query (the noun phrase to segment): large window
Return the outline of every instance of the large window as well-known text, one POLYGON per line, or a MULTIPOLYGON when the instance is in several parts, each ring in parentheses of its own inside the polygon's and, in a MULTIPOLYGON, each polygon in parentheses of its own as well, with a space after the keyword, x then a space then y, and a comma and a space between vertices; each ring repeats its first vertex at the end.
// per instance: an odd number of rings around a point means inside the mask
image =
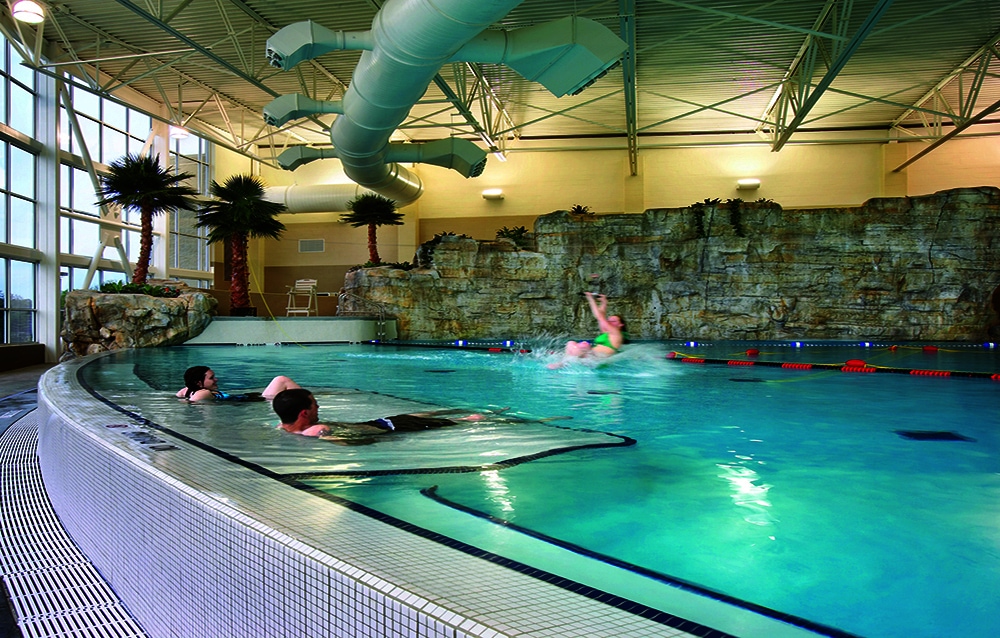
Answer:
MULTIPOLYGON (((108 164, 128 154, 139 154, 150 134, 152 122, 148 116, 76 87, 69 87, 77 123, 86 142, 88 152, 93 160, 108 164)), ((90 257, 96 253, 101 240, 100 214, 92 181, 82 166, 62 164, 60 204, 64 214, 61 218, 61 253, 90 257)), ((196 213, 188 211, 171 211, 167 230, 170 234, 168 264, 170 268, 207 272, 210 266, 209 252, 205 239, 205 231, 195 228, 196 213)), ((189 185, 206 195, 210 181, 210 144, 195 136, 190 135, 184 138, 172 138, 169 160, 172 170, 193 174, 189 185)), ((83 149, 73 132, 71 115, 62 107, 61 148, 81 157, 83 149)), ((139 249, 139 232, 123 228, 120 237, 129 259, 135 262, 139 249)), ((71 268, 63 277, 62 286, 76 287, 85 280, 71 268)), ((138 227, 140 220, 138 211, 123 210, 121 222, 138 227)), ((102 254, 105 259, 118 260, 117 250, 108 243, 102 254)), ((103 282, 113 278, 109 271, 98 276, 103 282)))
MULTIPOLYGON (((0 343, 42 342, 58 348, 56 292, 83 287, 94 257, 100 257, 91 286, 126 278, 113 238, 119 237, 127 258, 134 263, 139 253, 139 212, 122 210, 122 219, 103 222, 87 161, 89 157, 97 166, 108 164, 128 154, 140 154, 161 125, 139 111, 81 88, 80 81, 67 76, 61 84, 21 63, 19 48, 0 35, 0 122, 6 125, 0 132, 0 343), (51 142, 65 152, 60 160, 52 159, 57 155, 41 152, 57 129, 60 138, 51 142), (59 112, 59 122, 38 121, 40 114, 59 112), (51 208, 58 208, 58 225, 51 224, 51 208), (58 262, 46 258, 58 251, 58 262)), ((157 237, 154 247, 157 262, 163 256, 170 275, 180 275, 193 284, 211 280, 209 255, 204 230, 196 229, 196 213, 172 210, 166 219, 166 237, 157 237)), ((191 186, 207 196, 211 177, 211 145, 192 134, 184 139, 170 139, 169 156, 162 159, 174 170, 192 173, 191 186)))
POLYGON ((22 343, 36 341, 35 315, 36 311, 36 267, 34 263, 0 257, 0 323, 2 327, 3 343, 22 343))
MULTIPOLYGON (((198 217, 196 212, 180 210, 174 213, 171 219, 171 243, 170 266, 174 268, 207 271, 210 266, 210 253, 205 237, 208 231, 194 227, 198 217)), ((211 181, 210 144, 194 136, 173 139, 171 158, 174 171, 190 173, 193 177, 189 185, 207 198, 211 181)))
MULTIPOLYGON (((32 342, 37 339, 37 264, 21 257, 37 247, 36 178, 36 155, 26 149, 24 138, 13 135, 0 138, 0 343, 19 343, 32 342)), ((34 72, 21 64, 19 56, 7 40, 0 36, 0 120, 29 139, 35 136, 36 97, 34 72)))
POLYGON ((6 39, 0 36, 2 64, 0 84, 0 118, 12 128, 30 137, 35 137, 35 75, 33 70, 21 64, 20 56, 10 45, 6 39))
POLYGON ((9 143, 0 141, 0 242, 33 249, 36 245, 35 178, 36 156, 9 143))
MULTIPOLYGON (((140 153, 151 130, 151 120, 148 116, 74 86, 67 85, 74 111, 89 153, 93 161, 107 164, 129 153, 134 154, 140 153)), ((61 107, 60 145, 62 149, 76 155, 83 155, 83 151, 71 125, 70 118, 65 109, 61 107)))

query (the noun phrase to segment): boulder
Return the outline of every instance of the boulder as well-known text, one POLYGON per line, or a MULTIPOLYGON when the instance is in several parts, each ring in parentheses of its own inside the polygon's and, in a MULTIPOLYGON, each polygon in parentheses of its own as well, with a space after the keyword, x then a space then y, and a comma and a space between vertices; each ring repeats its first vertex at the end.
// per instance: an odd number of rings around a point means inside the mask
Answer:
POLYGON ((211 321, 218 302, 211 296, 194 288, 182 287, 183 293, 175 298, 156 297, 140 294, 107 294, 90 290, 77 290, 66 293, 63 325, 61 335, 70 355, 81 356, 115 349, 152 347, 180 344, 200 334, 211 321))

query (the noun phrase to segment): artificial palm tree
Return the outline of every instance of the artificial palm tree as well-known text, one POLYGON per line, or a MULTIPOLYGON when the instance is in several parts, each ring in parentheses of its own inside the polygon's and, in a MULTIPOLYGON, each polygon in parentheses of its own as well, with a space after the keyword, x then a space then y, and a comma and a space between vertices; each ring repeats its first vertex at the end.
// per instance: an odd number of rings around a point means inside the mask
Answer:
POLYGON ((346 204, 350 212, 341 215, 341 221, 349 224, 354 227, 368 226, 368 236, 369 262, 376 265, 381 263, 377 248, 377 242, 376 233, 377 227, 384 225, 402 225, 404 217, 402 213, 397 212, 394 201, 374 193, 364 193, 346 204))
POLYGON ((266 200, 264 183, 257 177, 246 175, 233 175, 221 185, 213 180, 210 191, 214 200, 203 204, 199 212, 197 226, 209 228, 208 244, 229 241, 231 246, 231 264, 232 268, 230 284, 231 304, 232 309, 250 308, 249 285, 249 270, 247 260, 248 243, 250 238, 279 238, 285 227, 276 217, 285 210, 285 205, 266 200))
POLYGON ((132 281, 138 284, 145 284, 147 280, 153 240, 152 220, 154 216, 173 209, 196 210, 197 202, 192 198, 199 193, 193 188, 182 183, 194 177, 188 173, 172 174, 160 165, 158 156, 143 156, 129 154, 109 164, 109 172, 100 177, 100 185, 97 191, 99 206, 116 205, 124 209, 138 210, 140 214, 140 249, 132 281))

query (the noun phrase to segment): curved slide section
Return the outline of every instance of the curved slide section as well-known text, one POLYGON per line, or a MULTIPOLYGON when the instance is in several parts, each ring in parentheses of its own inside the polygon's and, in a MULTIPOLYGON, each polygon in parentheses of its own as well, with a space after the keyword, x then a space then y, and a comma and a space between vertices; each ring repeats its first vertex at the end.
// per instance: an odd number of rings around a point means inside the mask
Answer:
POLYGON ((556 21, 551 27, 523 29, 519 36, 513 32, 486 32, 488 28, 520 4, 522 0, 435 0, 391 0, 377 13, 370 32, 335 32, 309 21, 288 26, 268 39, 267 52, 269 63, 286 71, 301 62, 337 50, 364 50, 342 102, 319 102, 303 96, 281 96, 265 108, 265 118, 274 125, 317 113, 339 113, 330 130, 332 149, 291 149, 278 160, 288 170, 312 160, 335 157, 342 162, 346 175, 360 185, 406 206, 422 195, 422 183, 415 174, 398 164, 402 161, 421 161, 451 168, 468 177, 478 176, 484 170, 487 152, 470 141, 456 138, 421 144, 408 144, 405 151, 388 142, 443 65, 455 60, 506 63, 529 79, 538 80, 557 96, 582 91, 615 64, 626 45, 602 25, 576 17, 556 21), (434 144, 440 145, 428 151, 412 150, 434 144), (451 147, 442 154, 440 144, 447 142, 451 147))

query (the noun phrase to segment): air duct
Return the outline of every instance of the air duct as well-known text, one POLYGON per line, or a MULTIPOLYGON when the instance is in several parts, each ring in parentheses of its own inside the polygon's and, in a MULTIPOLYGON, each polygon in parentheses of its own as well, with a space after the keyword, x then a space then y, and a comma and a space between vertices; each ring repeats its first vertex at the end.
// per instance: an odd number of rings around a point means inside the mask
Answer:
POLYGON ((288 213, 344 212, 348 210, 347 204, 352 200, 363 194, 372 192, 356 184, 321 184, 319 185, 298 185, 274 187, 267 188, 265 198, 270 201, 285 205, 288 213))
POLYGON ((364 49, 342 102, 319 102, 303 96, 281 96, 264 109, 269 122, 276 125, 314 113, 340 113, 329 130, 333 149, 300 149, 287 151, 278 159, 282 166, 291 169, 315 159, 335 157, 341 161, 346 175, 362 186, 405 205, 419 198, 423 188, 417 176, 396 162, 425 162, 451 168, 470 178, 482 173, 488 153, 467 139, 455 138, 422 144, 390 144, 388 140, 444 64, 454 60, 506 62, 527 77, 539 81, 558 96, 580 91, 613 64, 626 45, 602 26, 584 18, 570 18, 523 30, 522 36, 485 30, 520 4, 522 0, 389 0, 375 17, 371 32, 333 32, 310 21, 287 26, 267 40, 267 53, 270 64, 287 71, 299 63, 335 50, 364 49))
POLYGON ((614 66, 627 47, 626 43, 597 22, 574 15, 554 21, 510 31, 484 31, 458 51, 451 61, 505 64, 526 79, 538 82, 557 97, 580 93, 614 66))

